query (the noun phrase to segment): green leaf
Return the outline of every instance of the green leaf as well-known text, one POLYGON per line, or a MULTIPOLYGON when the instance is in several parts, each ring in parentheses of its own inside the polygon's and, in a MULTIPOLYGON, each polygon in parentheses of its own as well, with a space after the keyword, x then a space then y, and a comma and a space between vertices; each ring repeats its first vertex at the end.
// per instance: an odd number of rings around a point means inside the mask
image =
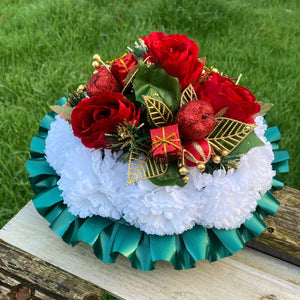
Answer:
POLYGON ((136 97, 136 101, 144 104, 143 95, 152 97, 160 100, 165 103, 172 112, 177 112, 180 106, 181 89, 177 78, 173 77, 169 75, 162 69, 155 68, 153 65, 149 67, 140 59, 138 63, 138 71, 134 80, 133 85, 135 92, 136 97))
POLYGON ((55 106, 50 106, 51 109, 60 116, 60 118, 67 120, 71 120, 72 108, 68 106, 67 106, 53 105, 55 106))
POLYGON ((271 110, 274 105, 275 104, 269 103, 267 103, 259 102, 260 106, 260 112, 259 112, 252 117, 262 116, 263 115, 270 110, 271 110))
POLYGON ((253 130, 232 152, 231 151, 231 155, 246 154, 251 148, 256 147, 263 146, 265 145, 255 133, 253 130))
POLYGON ((174 162, 170 162, 167 170, 165 173, 159 176, 153 178, 149 178, 150 181, 154 184, 160 186, 165 186, 169 185, 171 186, 178 185, 182 187, 185 185, 185 184, 180 174, 178 173, 177 162, 173 161, 174 162))

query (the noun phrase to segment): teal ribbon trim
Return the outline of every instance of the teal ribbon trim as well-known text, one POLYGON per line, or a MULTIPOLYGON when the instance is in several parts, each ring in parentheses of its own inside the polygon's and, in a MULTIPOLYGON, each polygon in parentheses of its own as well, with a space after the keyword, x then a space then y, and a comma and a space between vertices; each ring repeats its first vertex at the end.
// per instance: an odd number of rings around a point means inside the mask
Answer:
MULTIPOLYGON (((33 138, 30 147, 31 159, 27 161, 27 168, 28 176, 35 194, 33 202, 38 212, 50 223, 49 227, 69 245, 74 246, 79 242, 85 242, 93 248, 96 257, 107 263, 114 263, 120 253, 129 259, 133 268, 140 270, 153 270, 157 261, 162 260, 170 262, 176 270, 180 270, 193 268, 198 260, 205 259, 212 262, 231 255, 243 248, 248 240, 258 236, 263 232, 266 226, 263 222, 263 218, 276 212, 280 203, 273 197, 272 191, 283 188, 282 182, 274 178, 272 189, 262 196, 258 203, 256 211, 252 213, 252 217, 244 222, 241 227, 233 230, 221 230, 214 228, 207 228, 197 225, 179 235, 167 235, 163 236, 149 235, 126 222, 95 216, 83 219, 73 215, 68 211, 68 207, 63 202, 61 192, 56 185, 59 177, 46 161, 44 156, 45 142, 51 123, 55 118, 55 113, 48 113, 41 122, 38 136, 33 138)), ((280 134, 277 127, 271 127, 266 130, 266 138, 272 143, 274 154, 273 169, 280 173, 288 171, 288 162, 289 157, 286 150, 279 149, 280 134)), ((61 105, 66 102, 65 96, 57 103, 61 105)))

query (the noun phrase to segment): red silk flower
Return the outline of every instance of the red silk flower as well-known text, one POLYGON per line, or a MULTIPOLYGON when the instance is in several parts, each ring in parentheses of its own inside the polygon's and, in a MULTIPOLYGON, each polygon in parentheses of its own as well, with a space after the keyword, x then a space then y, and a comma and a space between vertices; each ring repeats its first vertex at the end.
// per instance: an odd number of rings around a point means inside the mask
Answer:
POLYGON ((148 53, 143 57, 145 58, 150 57, 149 61, 158 65, 158 67, 162 68, 170 75, 178 78, 180 84, 182 89, 188 86, 189 83, 195 83, 199 81, 202 73, 203 65, 198 60, 199 47, 194 41, 187 38, 186 35, 174 34, 167 35, 161 32, 152 32, 147 36, 142 38, 144 41, 148 49, 148 53))
POLYGON ((75 136, 79 137, 84 145, 89 148, 110 148, 105 137, 105 133, 113 133, 117 124, 124 121, 125 119, 131 123, 135 121, 137 126, 139 121, 140 111, 136 111, 135 105, 124 97, 122 93, 113 93, 109 91, 104 91, 98 96, 83 99, 72 111, 71 119, 71 123, 73 130, 75 136))
POLYGON ((206 81, 201 84, 196 84, 194 88, 197 94, 198 98, 202 100, 207 102, 212 105, 215 114, 224 108, 228 107, 227 112, 222 116, 241 121, 247 123, 254 123, 253 115, 260 111, 260 106, 255 97, 247 88, 237 85, 233 81, 226 77, 221 76, 219 73, 215 73, 206 81))

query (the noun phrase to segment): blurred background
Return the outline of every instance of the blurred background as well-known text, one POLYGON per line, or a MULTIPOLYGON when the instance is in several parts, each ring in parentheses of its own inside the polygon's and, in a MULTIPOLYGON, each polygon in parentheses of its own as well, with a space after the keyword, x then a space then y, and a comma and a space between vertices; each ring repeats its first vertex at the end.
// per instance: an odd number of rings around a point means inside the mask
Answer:
POLYGON ((98 52, 104 60, 110 60, 125 53, 126 46, 130 46, 141 36, 147 35, 153 31, 185 34, 200 45, 200 56, 207 58, 206 65, 215 67, 230 77, 236 77, 242 72, 242 78, 239 84, 245 86, 255 94, 258 101, 275 103, 273 109, 267 114, 266 119, 269 126, 278 126, 282 136, 280 147, 288 149, 290 156, 290 173, 279 177, 285 184, 300 189, 300 121, 300 73, 299 62, 300 40, 300 2, 296 0, 244 0, 205 0, 201 1, 183 0, 126 1, 96 0, 1 0, 0 5, 0 228, 34 196, 26 172, 26 160, 30 157, 29 148, 32 137, 37 134, 40 121, 54 103, 69 92, 73 92, 80 84, 84 84, 90 79, 81 71, 83 67, 91 74, 93 70, 91 64, 93 55, 98 52))

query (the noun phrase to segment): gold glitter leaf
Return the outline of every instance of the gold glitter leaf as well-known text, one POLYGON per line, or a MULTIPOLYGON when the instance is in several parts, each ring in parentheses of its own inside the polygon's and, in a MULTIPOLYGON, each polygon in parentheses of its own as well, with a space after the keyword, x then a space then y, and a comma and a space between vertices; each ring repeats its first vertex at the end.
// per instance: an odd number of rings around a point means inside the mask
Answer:
POLYGON ((160 100, 153 98, 152 97, 143 95, 143 97, 150 119, 154 126, 159 128, 165 126, 167 126, 173 123, 174 117, 172 112, 165 103, 160 100))
POLYGON ((188 86, 183 92, 181 96, 180 105, 180 107, 185 104, 189 102, 190 101, 194 100, 198 100, 196 93, 192 85, 193 84, 189 84, 188 86))
POLYGON ((226 156, 232 152, 255 128, 255 125, 251 124, 244 123, 239 121, 222 117, 218 117, 220 118, 216 118, 217 124, 212 132, 208 136, 206 139, 210 144, 216 152, 223 156, 226 156))
POLYGON ((151 154, 151 148, 144 144, 139 143, 131 150, 129 160, 128 171, 127 186, 132 183, 145 179, 149 178, 153 178, 163 174, 167 171, 168 167, 168 163, 157 163, 151 154))

